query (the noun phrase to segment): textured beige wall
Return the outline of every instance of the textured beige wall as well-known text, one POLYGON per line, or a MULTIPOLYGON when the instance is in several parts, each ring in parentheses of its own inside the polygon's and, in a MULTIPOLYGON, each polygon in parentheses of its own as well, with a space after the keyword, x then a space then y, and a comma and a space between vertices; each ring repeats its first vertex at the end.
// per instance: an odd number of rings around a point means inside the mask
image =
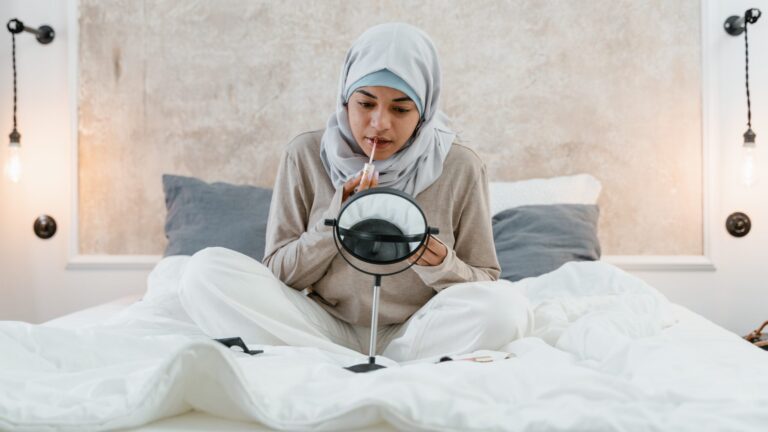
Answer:
POLYGON ((487 1, 436 0, 416 1, 244 1, 80 0, 79 179, 80 253, 161 254, 164 248, 163 225, 165 210, 160 178, 163 173, 191 175, 210 180, 271 186, 282 147, 295 135, 306 130, 322 128, 333 108, 339 70, 348 45, 365 29, 380 22, 405 20, 430 33, 440 51, 445 83, 443 106, 466 141, 483 156, 493 180, 512 180, 590 172, 602 181, 600 235, 604 254, 702 254, 702 183, 700 35, 700 0, 654 1, 611 0, 487 1))

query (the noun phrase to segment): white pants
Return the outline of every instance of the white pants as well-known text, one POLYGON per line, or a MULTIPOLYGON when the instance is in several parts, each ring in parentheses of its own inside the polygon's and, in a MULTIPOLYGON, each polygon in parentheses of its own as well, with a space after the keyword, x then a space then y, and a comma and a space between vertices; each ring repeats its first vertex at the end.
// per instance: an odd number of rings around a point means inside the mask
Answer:
MULTIPOLYGON (((313 300, 282 283, 263 264, 235 251, 217 247, 201 250, 192 257, 180 281, 180 298, 184 309, 202 330, 214 338, 240 336, 246 343, 276 345, 309 346, 343 354, 368 353, 370 328, 352 325, 336 318, 313 300)), ((530 333, 533 323, 533 316, 526 297, 507 281, 456 284, 440 292, 403 324, 379 327, 377 353, 396 361, 405 361, 471 352, 480 349, 493 350, 530 333)))

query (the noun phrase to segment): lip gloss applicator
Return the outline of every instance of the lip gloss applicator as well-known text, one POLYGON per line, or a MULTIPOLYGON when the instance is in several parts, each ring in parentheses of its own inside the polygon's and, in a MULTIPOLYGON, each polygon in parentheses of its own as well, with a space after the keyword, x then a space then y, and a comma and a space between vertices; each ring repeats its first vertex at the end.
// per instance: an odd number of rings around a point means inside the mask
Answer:
POLYGON ((364 165, 363 172, 363 179, 367 178, 370 184, 375 168, 373 164, 374 157, 378 140, 377 138, 373 138, 373 145, 370 156, 369 162, 364 165))

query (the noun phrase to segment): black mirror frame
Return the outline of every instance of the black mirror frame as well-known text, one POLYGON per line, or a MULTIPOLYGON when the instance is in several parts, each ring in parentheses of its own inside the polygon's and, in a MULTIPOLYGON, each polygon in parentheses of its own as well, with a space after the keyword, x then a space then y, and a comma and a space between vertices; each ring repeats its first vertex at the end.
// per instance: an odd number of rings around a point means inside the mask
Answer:
POLYGON ((337 218, 325 221, 326 225, 333 226, 333 232, 334 242, 341 256, 350 266, 363 273, 374 276, 388 276, 400 273, 408 269, 423 256, 426 250, 420 247, 428 243, 430 234, 438 234, 440 230, 428 226, 426 216, 421 208, 415 200, 408 194, 393 188, 381 187, 377 187, 354 194, 342 207, 337 218), (388 194, 400 197, 410 202, 413 206, 417 208, 424 222, 425 231, 420 240, 419 245, 415 248, 407 255, 397 260, 385 261, 373 261, 357 255, 352 251, 348 249, 341 238, 342 231, 348 232, 348 230, 343 229, 338 226, 338 221, 350 205, 356 201, 367 196, 375 194, 388 194), (348 259, 344 252, 348 253, 356 259, 369 264, 378 265, 390 265, 405 261, 419 253, 419 257, 407 266, 394 272, 382 274, 380 273, 374 273, 364 270, 357 266, 348 259))

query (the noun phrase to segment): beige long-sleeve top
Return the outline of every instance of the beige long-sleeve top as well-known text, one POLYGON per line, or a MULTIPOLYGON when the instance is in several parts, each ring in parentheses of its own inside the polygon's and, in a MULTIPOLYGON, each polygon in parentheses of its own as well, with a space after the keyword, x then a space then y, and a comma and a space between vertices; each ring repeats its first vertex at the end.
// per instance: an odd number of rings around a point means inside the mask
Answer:
MULTIPOLYGON (((339 254, 334 242, 333 228, 324 224, 325 219, 337 218, 341 205, 341 188, 334 188, 320 158, 321 130, 298 135, 288 146, 281 160, 274 188, 267 228, 264 264, 284 283, 298 290, 310 288, 316 301, 333 315, 355 325, 370 325, 373 277, 355 270, 339 254)), ((500 269, 493 242, 487 177, 485 166, 473 150, 454 142, 446 158, 441 176, 430 186, 415 197, 425 214, 429 226, 439 228, 438 239, 448 246, 448 255, 439 266, 415 266, 399 274, 382 278, 379 312, 379 323, 383 325, 402 323, 439 291, 454 284, 472 281, 498 280, 500 269)), ((373 270, 371 266, 356 260, 356 265, 373 270)))

